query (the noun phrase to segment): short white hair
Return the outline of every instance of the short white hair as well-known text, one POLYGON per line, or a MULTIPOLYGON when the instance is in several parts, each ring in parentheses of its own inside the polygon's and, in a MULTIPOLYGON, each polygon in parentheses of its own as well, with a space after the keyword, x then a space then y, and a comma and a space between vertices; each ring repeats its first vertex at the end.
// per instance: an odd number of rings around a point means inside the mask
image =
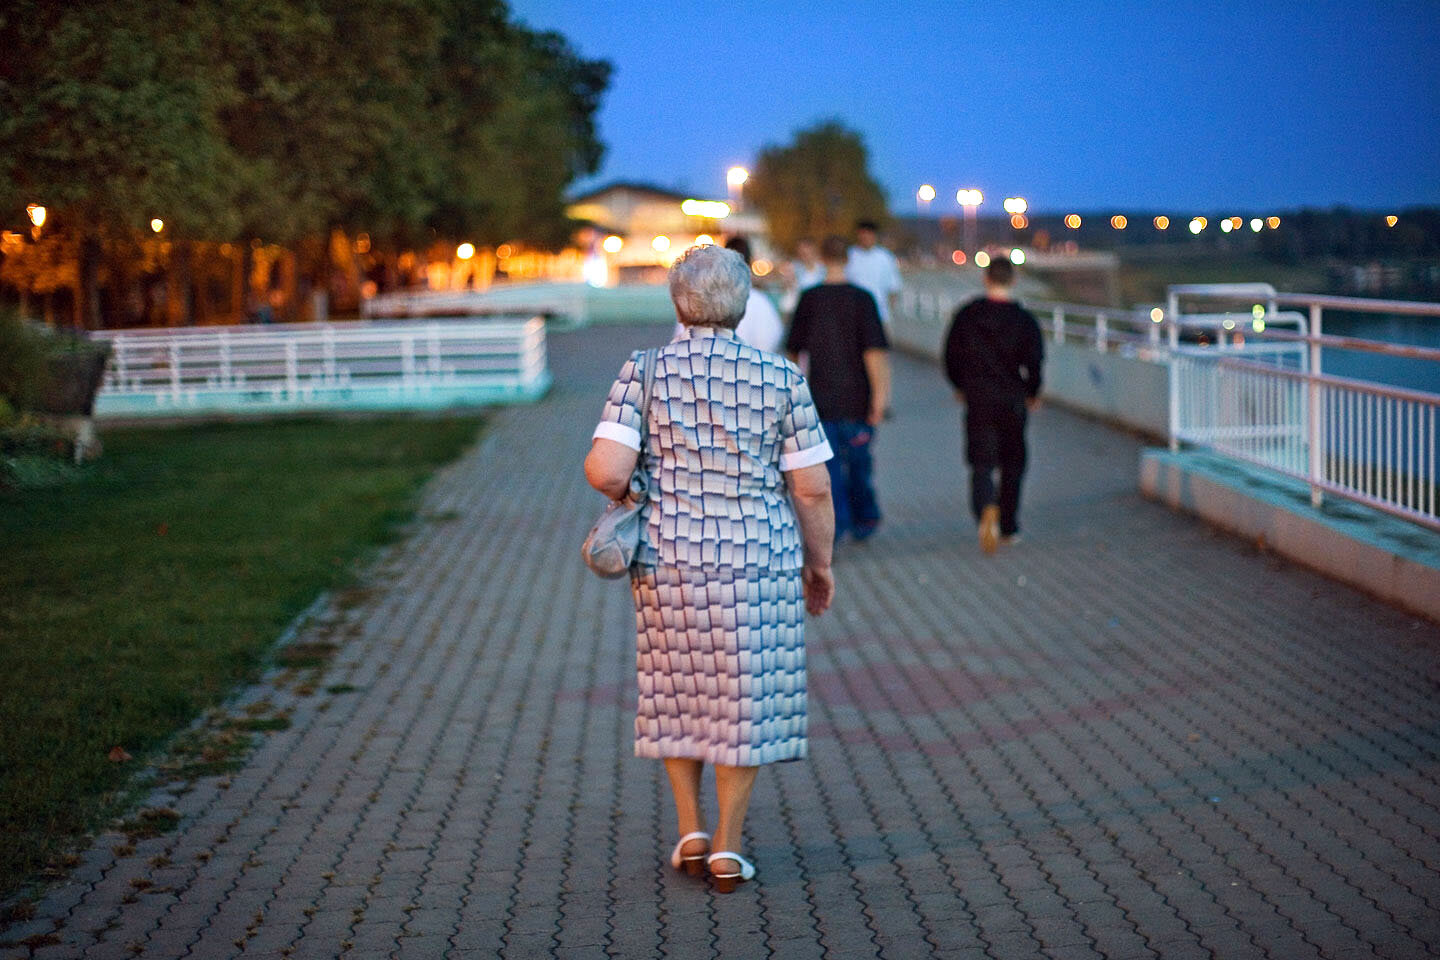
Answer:
POLYGON ((688 326, 713 326, 733 329, 744 315, 751 285, 750 270, 744 259, 739 253, 717 245, 710 244, 691 248, 674 262, 669 271, 670 293, 680 322, 688 326))

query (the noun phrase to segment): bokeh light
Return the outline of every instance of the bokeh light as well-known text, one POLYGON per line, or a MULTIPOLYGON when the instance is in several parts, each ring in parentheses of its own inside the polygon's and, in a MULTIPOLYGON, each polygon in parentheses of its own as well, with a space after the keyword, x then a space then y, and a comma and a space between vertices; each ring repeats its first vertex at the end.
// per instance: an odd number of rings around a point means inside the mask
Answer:
POLYGON ((1249 223, 1252 232, 1259 232, 1263 229, 1264 223, 1260 218, 1252 218, 1249 223))
POLYGON ((1081 226, 1082 218, 1077 214, 1072 213, 1066 216, 1064 221, 1066 226, 1071 229, 1077 229, 1081 226))
POLYGON ((1398 222, 1398 217, 1394 215, 1387 215, 1385 219, 1386 221, 1387 227, 1393 228, 1398 222))
POLYGON ((1014 248, 1010 251, 1009 258, 1013 265, 1023 265, 1026 261, 1026 254, 1021 248, 1014 248))
POLYGON ((765 259, 756 259, 752 264, 751 269, 755 276, 760 277, 764 277, 771 273, 773 269, 771 262, 765 259))
POLYGON ((713 245, 714 241, 713 237, 707 234, 701 234, 696 237, 694 243, 695 246, 702 246, 713 245))
POLYGON ((989 254, 985 251, 981 250, 976 253, 974 259, 975 264, 977 267, 984 268, 988 267, 990 263, 990 259, 989 254))
POLYGON ((1169 216, 1161 215, 1154 218, 1153 223, 1155 229, 1162 231, 1167 230, 1170 224, 1169 216))
POLYGON ((928 203, 934 200, 936 195, 936 191, 932 184, 923 184, 917 191, 916 195, 918 200, 923 203, 928 203))
POLYGON ((164 228, 164 221, 159 218, 153 218, 150 222, 150 226, 153 232, 160 233, 164 228))
POLYGON ((967 257, 964 251, 957 249, 952 252, 951 258, 954 265, 962 265, 966 263, 967 257))
POLYGON ((669 249, 671 245, 671 241, 669 237, 664 235, 657 235, 652 240, 652 248, 657 252, 663 252, 669 249))
POLYGON ((1277 216, 1271 216, 1266 218, 1266 226, 1271 229, 1278 229, 1281 222, 1280 218, 1277 216))
POLYGON ((27 215, 35 228, 43 227, 46 220, 47 214, 47 208, 42 205, 33 203, 26 206, 27 215))
POLYGON ((1125 230, 1128 224, 1128 219, 1122 215, 1116 215, 1111 218, 1110 223, 1113 229, 1118 230, 1125 230))
POLYGON ((610 235, 605 238, 602 244, 603 249, 609 253, 617 253, 623 248, 624 242, 622 238, 617 235, 610 235))
POLYGON ((1028 219, 1024 214, 1017 213, 1011 215, 1011 226, 1015 229, 1025 229, 1028 225, 1028 219))
POLYGON ((456 257, 462 260, 469 260, 475 255, 476 249, 472 243, 466 242, 458 245, 456 249, 456 257))
POLYGON ((1164 318, 1164 312, 1162 308, 1158 307, 1154 307, 1150 312, 1150 317, 1153 323, 1161 323, 1164 318))

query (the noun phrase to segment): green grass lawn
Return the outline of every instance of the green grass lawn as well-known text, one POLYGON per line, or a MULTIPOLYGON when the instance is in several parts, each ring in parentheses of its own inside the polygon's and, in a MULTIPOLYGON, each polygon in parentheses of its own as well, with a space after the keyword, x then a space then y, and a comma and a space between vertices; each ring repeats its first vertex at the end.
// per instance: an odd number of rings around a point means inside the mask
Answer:
POLYGON ((455 458, 478 435, 478 418, 424 419, 393 417, 359 421, 310 420, 105 431, 105 456, 71 483, 39 489, 0 491, 0 868, 0 897, 13 891, 83 833, 117 812, 137 764, 238 684, 258 677, 274 639, 322 590, 344 583, 367 548, 384 543, 411 514, 419 486, 437 467, 455 458), (106 754, 119 745, 136 757, 131 763, 111 763, 106 754))

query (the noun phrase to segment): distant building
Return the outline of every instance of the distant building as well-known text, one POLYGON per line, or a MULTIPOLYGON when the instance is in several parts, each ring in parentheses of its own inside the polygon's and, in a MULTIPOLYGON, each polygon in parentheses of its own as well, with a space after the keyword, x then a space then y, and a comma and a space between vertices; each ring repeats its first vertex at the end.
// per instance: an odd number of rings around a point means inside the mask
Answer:
POLYGON ((585 279, 596 285, 663 282, 666 269, 683 251, 699 242, 723 242, 726 237, 741 233, 750 239, 757 261, 757 275, 768 271, 767 228, 760 214, 733 210, 726 201, 708 200, 641 183, 616 182, 574 199, 567 209, 568 215, 582 225, 576 239, 586 260, 585 279))

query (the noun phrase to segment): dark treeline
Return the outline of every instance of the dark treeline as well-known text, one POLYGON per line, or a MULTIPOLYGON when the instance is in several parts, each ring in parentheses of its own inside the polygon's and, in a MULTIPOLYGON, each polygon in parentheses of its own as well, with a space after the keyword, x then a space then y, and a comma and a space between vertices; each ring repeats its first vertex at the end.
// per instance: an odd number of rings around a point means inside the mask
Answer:
POLYGON ((240 313, 251 299, 280 291, 283 317, 294 318, 307 290, 336 290, 336 250, 359 254, 347 268, 384 279, 395 274, 401 253, 464 239, 482 245, 510 242, 553 250, 570 236, 562 198, 570 182, 597 169, 603 151, 593 122, 611 67, 577 55, 561 35, 525 29, 500 0, 112 0, 99 4, 12 0, 0 8, 0 227, 4 227, 0 283, 24 296, 58 295, 66 314, 87 328, 156 319, 153 299, 164 298, 161 323, 240 313), (25 212, 30 203, 46 207, 45 224, 35 230, 25 212))

